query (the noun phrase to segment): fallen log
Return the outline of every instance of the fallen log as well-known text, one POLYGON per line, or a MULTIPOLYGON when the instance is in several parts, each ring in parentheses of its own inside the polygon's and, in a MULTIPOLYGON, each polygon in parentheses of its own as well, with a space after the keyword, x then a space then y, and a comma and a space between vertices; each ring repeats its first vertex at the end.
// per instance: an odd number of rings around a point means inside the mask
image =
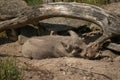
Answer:
POLYGON ((120 44, 112 43, 110 43, 107 47, 107 48, 115 51, 120 52, 120 44))
MULTIPOLYGON (((54 17, 66 17, 80 19, 86 20, 97 24, 100 26, 105 26, 103 25, 107 23, 103 22, 106 20, 104 19, 108 19, 109 16, 112 16, 104 10, 96 6, 91 5, 87 4, 77 3, 66 3, 62 2, 64 3, 55 3, 45 4, 38 8, 39 7, 27 7, 23 8, 19 11, 15 11, 16 15, 11 15, 12 17, 13 18, 8 20, 2 21, 0 23, 0 31, 1 31, 12 28, 17 28, 25 25, 31 23, 41 20, 54 17)), ((6 14, 8 14, 11 12, 9 11, 10 12, 6 14)), ((107 20, 105 21, 107 22, 107 20)))

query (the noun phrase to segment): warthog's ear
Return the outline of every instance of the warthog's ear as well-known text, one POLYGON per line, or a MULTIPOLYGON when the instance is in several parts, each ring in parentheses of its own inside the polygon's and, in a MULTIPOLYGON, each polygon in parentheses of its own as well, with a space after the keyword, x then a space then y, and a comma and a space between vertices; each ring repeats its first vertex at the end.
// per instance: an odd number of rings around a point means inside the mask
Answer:
POLYGON ((74 44, 79 44, 83 43, 83 41, 81 37, 79 37, 79 35, 75 32, 71 30, 69 31, 68 31, 71 36, 73 43, 74 44))
POLYGON ((79 35, 75 32, 71 30, 68 31, 71 37, 74 38, 79 38, 79 35))
POLYGON ((82 38, 81 37, 80 38, 78 34, 71 30, 70 29, 69 34, 71 35, 72 41, 72 43, 73 47, 72 45, 73 49, 77 50, 78 49, 79 51, 80 47, 82 49, 86 47, 86 44, 82 38))

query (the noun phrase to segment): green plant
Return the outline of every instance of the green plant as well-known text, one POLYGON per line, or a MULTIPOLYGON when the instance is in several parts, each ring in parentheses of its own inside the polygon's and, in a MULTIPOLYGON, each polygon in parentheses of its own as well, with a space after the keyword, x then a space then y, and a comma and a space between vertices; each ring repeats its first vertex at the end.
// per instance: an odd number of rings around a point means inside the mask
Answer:
MULTIPOLYGON (((107 4, 109 2, 105 0, 54 0, 52 1, 58 2, 62 1, 67 2, 76 2, 85 3, 101 6, 99 5, 107 4)), ((26 2, 30 5, 35 5, 33 6, 37 5, 42 4, 44 0, 26 0, 26 2)))
POLYGON ((38 5, 42 3, 44 1, 40 0, 27 0, 25 1, 29 4, 27 5, 38 5))
POLYGON ((9 58, 5 60, 0 60, 0 80, 22 80, 22 73, 21 68, 20 70, 16 64, 15 60, 11 58, 9 58))

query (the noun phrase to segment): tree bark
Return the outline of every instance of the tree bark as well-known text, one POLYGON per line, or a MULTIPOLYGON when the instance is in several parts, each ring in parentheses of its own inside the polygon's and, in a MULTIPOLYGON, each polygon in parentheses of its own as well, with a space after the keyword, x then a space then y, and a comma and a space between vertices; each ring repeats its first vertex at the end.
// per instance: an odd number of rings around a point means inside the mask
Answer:
POLYGON ((110 43, 107 47, 107 48, 115 51, 120 52, 120 44, 112 43, 110 43))
POLYGON ((115 16, 113 16, 104 10, 98 7, 92 5, 79 3, 66 3, 62 2, 64 3, 56 3, 46 4, 41 7, 37 8, 39 7, 28 7, 22 8, 22 9, 18 11, 14 11, 14 10, 11 12, 10 11, 6 14, 2 15, 0 15, 0 20, 4 20, 0 22, 0 31, 2 31, 8 29, 16 28, 21 27, 27 24, 31 23, 45 19, 55 17, 67 17, 72 18, 81 19, 92 22, 97 24, 103 28, 105 27, 103 26, 109 25, 105 23, 111 20, 112 20, 115 24, 116 22, 113 20, 118 18, 115 16), (10 13, 17 13, 15 15, 10 13), (112 19, 109 18, 109 16, 112 18, 112 19))

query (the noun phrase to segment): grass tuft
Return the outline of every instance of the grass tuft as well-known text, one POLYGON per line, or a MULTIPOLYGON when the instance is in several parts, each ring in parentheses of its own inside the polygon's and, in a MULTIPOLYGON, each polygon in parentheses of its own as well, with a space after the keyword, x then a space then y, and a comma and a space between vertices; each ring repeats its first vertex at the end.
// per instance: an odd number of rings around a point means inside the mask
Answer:
MULTIPOLYGON (((75 2, 86 3, 96 5, 98 6, 109 3, 108 1, 104 0, 54 0, 52 1, 58 2, 62 1, 67 2, 75 2)), ((38 5, 43 3, 43 0, 26 0, 26 2, 30 5, 38 5)), ((50 0, 48 0, 48 1, 49 1, 50 0)))
POLYGON ((15 60, 11 58, 9 58, 5 60, 0 60, 0 80, 22 80, 22 73, 21 68, 20 70, 16 64, 15 60))
POLYGON ((29 5, 35 6, 43 3, 43 1, 41 0, 26 0, 26 1, 28 4, 29 5))

